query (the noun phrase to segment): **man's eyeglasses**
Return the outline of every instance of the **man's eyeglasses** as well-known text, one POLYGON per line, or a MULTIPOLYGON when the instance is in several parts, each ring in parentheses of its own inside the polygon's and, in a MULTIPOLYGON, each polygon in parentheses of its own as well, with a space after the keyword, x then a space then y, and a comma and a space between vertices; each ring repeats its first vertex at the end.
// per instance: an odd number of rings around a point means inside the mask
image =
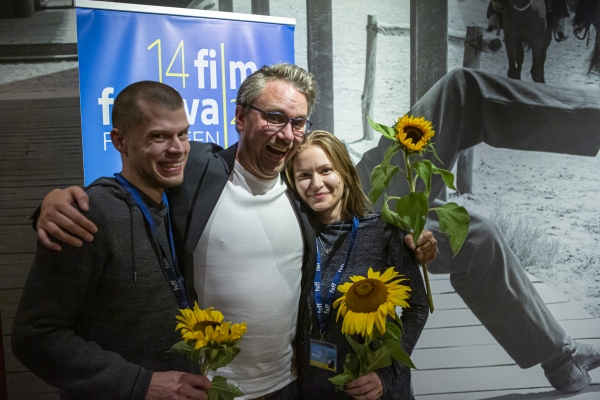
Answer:
POLYGON ((272 131, 276 133, 282 131, 291 121, 292 131, 295 136, 301 137, 310 131, 312 124, 307 118, 290 118, 278 111, 271 111, 267 112, 248 104, 248 107, 265 115, 267 123, 267 127, 272 131))

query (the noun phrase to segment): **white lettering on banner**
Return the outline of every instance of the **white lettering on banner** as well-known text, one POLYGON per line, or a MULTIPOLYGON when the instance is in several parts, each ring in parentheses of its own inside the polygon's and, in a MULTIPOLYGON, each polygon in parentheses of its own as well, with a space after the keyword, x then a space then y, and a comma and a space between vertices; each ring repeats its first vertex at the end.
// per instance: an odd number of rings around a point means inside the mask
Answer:
POLYGON ((107 147, 107 143, 112 143, 111 139, 110 138, 110 132, 104 132, 103 137, 104 135, 104 151, 106 151, 107 147), (108 135, 108 140, 107 138, 108 135))
POLYGON ((192 132, 188 132, 189 138, 190 141, 194 141, 215 143, 215 144, 220 145, 218 133, 218 130, 215 134, 215 137, 212 136, 209 131, 190 131, 192 132), (216 141, 215 139, 216 136, 216 141))
POLYGON ((98 103, 102 108, 102 113, 103 125, 110 125, 110 115, 109 113, 110 109, 110 105, 114 104, 114 98, 108 97, 115 92, 113 87, 107 87, 103 89, 102 94, 100 98, 98 98, 98 103))
POLYGON ((236 70, 240 70, 240 85, 247 77, 247 76, 253 73, 257 70, 256 64, 254 62, 250 61, 246 63, 239 61, 234 62, 230 61, 229 64, 230 79, 229 77, 230 85, 230 89, 237 89, 236 70))
POLYGON ((207 60, 204 58, 208 55, 211 59, 216 57, 216 51, 213 49, 200 49, 197 54, 197 58, 194 62, 194 66, 198 68, 198 88, 203 89, 205 88, 205 76, 204 69, 209 66, 210 80, 210 89, 217 89, 217 77, 216 60, 207 60))
POLYGON ((325 313, 329 313, 330 311, 330 305, 326 304, 325 305, 325 313))
POLYGON ((316 304, 317 310, 320 314, 321 312, 322 314, 323 310, 322 304, 318 303, 316 304))
POLYGON ((199 99, 193 99, 192 102, 192 108, 191 113, 190 113, 186 98, 185 100, 184 98, 184 106, 188 122, 190 125, 194 125, 195 123, 197 112, 199 101, 199 99))
POLYGON ((220 145, 218 133, 218 130, 216 136, 216 141, 211 135, 209 131, 206 131, 206 141, 209 142, 215 143, 219 145, 220 145))
POLYGON ((218 108, 218 104, 216 100, 212 99, 204 99, 202 102, 203 107, 208 107, 202 110, 201 117, 202 123, 205 125, 216 125, 219 123, 218 108), (209 117, 210 114, 213 117, 209 117))
MULTIPOLYGON (((204 108, 201 114, 201 120, 204 125, 218 125, 219 121, 219 110, 217 101, 213 99, 203 99, 202 102, 202 106, 207 108, 204 108)), ((184 107, 189 125, 194 125, 196 122, 196 118, 200 99, 193 99, 192 104, 191 111, 190 111, 187 100, 184 98, 184 107)))
POLYGON ((320 291, 320 284, 319 282, 315 282, 315 291, 320 291))
MULTIPOLYGON (((223 98, 223 107, 222 111, 216 98, 202 98, 183 99, 187 119, 192 129, 199 124, 206 126, 218 126, 220 122, 220 115, 227 119, 225 104, 227 100, 225 95, 226 79, 227 74, 226 69, 227 62, 222 56, 221 67, 223 98), (196 120, 199 113, 200 121, 196 120)), ((212 90, 219 87, 217 61, 217 51, 213 49, 200 49, 197 53, 197 57, 194 63, 198 73, 198 88, 204 89, 208 84, 212 90)), ((256 64, 251 61, 229 61, 229 68, 230 88, 235 89, 251 74, 257 70, 256 64)), ((114 103, 115 87, 105 87, 97 101, 102 110, 102 125, 111 125, 111 107, 114 103)), ((184 50, 183 41, 181 41, 165 74, 168 77, 174 76, 183 78, 190 75, 185 74, 183 65, 184 50), (181 73, 170 72, 175 60, 180 55, 182 64, 181 73)), ((204 142, 211 142, 220 145, 219 131, 190 130, 190 140, 204 142)), ((148 51, 156 46, 158 50, 159 81, 162 82, 163 73, 161 40, 158 39, 148 47, 148 51)), ((110 137, 110 132, 104 132, 103 143, 104 151, 107 151, 107 143, 111 142, 110 137)), ((227 126, 224 126, 224 146, 228 147, 227 134, 227 126)), ((224 55, 223 44, 220 51, 224 55)), ((185 79, 181 83, 185 89, 185 79)), ((230 124, 236 124, 234 119, 230 124)), ((235 102, 234 98, 231 102, 235 102)))

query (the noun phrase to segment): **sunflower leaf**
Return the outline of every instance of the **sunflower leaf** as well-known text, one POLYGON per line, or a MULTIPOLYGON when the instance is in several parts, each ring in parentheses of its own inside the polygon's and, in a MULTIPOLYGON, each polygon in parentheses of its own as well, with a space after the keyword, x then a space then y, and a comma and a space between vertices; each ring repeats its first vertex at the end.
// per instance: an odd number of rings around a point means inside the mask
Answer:
POLYGON ((409 194, 399 199, 396 205, 396 212, 404 221, 408 222, 411 229, 410 230, 414 238, 418 238, 423 230, 426 220, 427 215, 429 210, 428 199, 424 192, 410 192, 409 194))
POLYGON ((400 341, 402 337, 402 333, 400 327, 395 324, 391 322, 386 322, 386 331, 384 335, 383 336, 383 340, 394 340, 398 342, 400 342, 400 341))
POLYGON ((373 170, 371 174, 371 183, 372 187, 368 195, 369 199, 374 204, 377 200, 385 190, 396 173, 400 171, 400 168, 397 166, 392 166, 387 170, 383 170, 382 166, 378 164, 373 170))
POLYGON ((368 354, 370 351, 367 346, 366 346, 355 341, 350 335, 346 334, 345 336, 347 340, 350 344, 355 352, 360 364, 364 365, 367 359, 368 354))
POLYGON ((328 379, 330 382, 334 384, 336 392, 337 391, 342 391, 345 384, 357 378, 357 375, 352 373, 348 371, 344 371, 344 372, 333 377, 328 379))
POLYGON ((433 173, 438 174, 440 174, 444 182, 447 187, 453 190, 457 190, 454 185, 454 175, 449 171, 442 169, 433 166, 433 173))
POLYGON ((386 195, 384 195, 384 201, 383 206, 381 212, 381 216, 383 220, 406 231, 411 231, 411 227, 409 223, 403 219, 396 213, 389 208, 388 201, 395 199, 399 199, 399 197, 389 197, 386 195))
POLYGON ((398 325, 402 335, 404 333, 403 326, 400 316, 399 317, 398 313, 395 313, 395 318, 394 318, 398 325))
POLYGON ((170 352, 180 353, 185 355, 186 357, 190 358, 193 352, 194 348, 194 346, 189 344, 182 340, 182 341, 178 342, 171 347, 169 351, 170 352))
POLYGON ((470 222, 470 218, 465 208, 453 202, 449 202, 440 207, 432 208, 433 211, 437 212, 439 219, 439 228, 449 236, 451 248, 455 256, 458 253, 467 236, 470 222))
POLYGON ((399 362, 411 368, 416 369, 412 361, 406 351, 401 347, 400 343, 392 340, 388 340, 384 346, 389 349, 391 353, 391 356, 399 362))
POLYGON ((445 165, 444 164, 438 155, 435 149, 434 144, 435 143, 430 142, 428 145, 428 146, 436 159, 443 165, 445 165))
POLYGON ((430 192, 431 188, 432 170, 436 168, 429 160, 423 159, 424 160, 419 160, 412 163, 412 167, 420 178, 422 179, 426 187, 425 194, 428 199, 430 192))
POLYGON ((232 384, 228 383, 226 378, 219 376, 214 376, 211 382, 212 386, 210 390, 207 390, 208 400, 232 400, 236 397, 244 396, 244 394, 239 388, 239 387, 232 384))
POLYGON ((360 364, 359 360, 356 354, 355 354, 351 352, 346 355, 345 362, 343 367, 344 371, 348 371, 353 373, 354 375, 358 375, 360 364))
POLYGON ((370 372, 374 371, 378 369, 386 367, 392 364, 392 355, 391 350, 387 347, 387 340, 386 343, 375 351, 370 351, 367 353, 366 362, 362 369, 362 373, 365 375, 370 372))
POLYGON ((395 140, 395 134, 396 134, 395 130, 391 127, 380 124, 377 123, 373 121, 367 116, 368 121, 371 127, 375 130, 381 133, 382 133, 382 135, 391 140, 395 140))
POLYGON ((224 346, 223 350, 219 352, 218 356, 212 359, 211 360, 211 367, 210 369, 215 371, 219 368, 223 367, 229 364, 237 355, 241 350, 238 346, 224 346))
POLYGON ((335 385, 336 391, 342 391, 345 384, 357 378, 360 370, 360 363, 358 358, 355 353, 349 352, 346 356, 345 361, 343 367, 344 372, 333 377, 328 380, 335 385))
POLYGON ((397 144, 391 144, 386 150, 382 163, 374 168, 371 174, 371 189, 368 196, 372 203, 375 203, 389 184, 394 175, 401 170, 398 166, 390 166, 390 163, 393 156, 398 150, 397 144))

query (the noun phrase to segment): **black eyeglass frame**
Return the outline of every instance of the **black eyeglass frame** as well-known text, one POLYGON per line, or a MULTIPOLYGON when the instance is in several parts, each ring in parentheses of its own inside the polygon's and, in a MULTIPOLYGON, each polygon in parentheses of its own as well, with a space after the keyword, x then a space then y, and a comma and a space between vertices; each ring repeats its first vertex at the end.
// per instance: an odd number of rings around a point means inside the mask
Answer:
POLYGON ((270 111, 268 112, 251 105, 247 105, 248 108, 255 110, 264 114, 266 117, 267 126, 272 132, 277 133, 281 131, 292 121, 302 120, 305 121, 304 131, 300 134, 296 133, 297 132, 294 127, 292 122, 292 132, 295 136, 299 137, 303 137, 305 135, 310 132, 310 128, 311 128, 313 124, 309 119, 300 117, 298 118, 290 118, 281 112, 277 111, 270 111), (269 120, 269 114, 273 114, 280 115, 287 119, 286 123, 279 129, 275 129, 270 125, 269 120))

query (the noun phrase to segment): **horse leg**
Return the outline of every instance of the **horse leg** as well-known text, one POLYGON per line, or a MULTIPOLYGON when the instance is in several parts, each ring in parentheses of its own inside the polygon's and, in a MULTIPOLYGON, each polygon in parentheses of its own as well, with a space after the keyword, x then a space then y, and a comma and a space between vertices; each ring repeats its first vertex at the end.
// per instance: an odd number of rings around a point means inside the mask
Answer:
POLYGON ((509 67, 507 76, 512 79, 521 79, 521 68, 523 61, 523 48, 522 44, 516 41, 506 37, 506 31, 505 33, 505 46, 509 63, 509 67))
POLYGON ((532 62, 531 75, 534 82, 545 83, 544 71, 544 67, 547 55, 547 49, 552 39, 552 33, 550 29, 547 29, 543 36, 539 36, 542 40, 532 46, 532 62))

